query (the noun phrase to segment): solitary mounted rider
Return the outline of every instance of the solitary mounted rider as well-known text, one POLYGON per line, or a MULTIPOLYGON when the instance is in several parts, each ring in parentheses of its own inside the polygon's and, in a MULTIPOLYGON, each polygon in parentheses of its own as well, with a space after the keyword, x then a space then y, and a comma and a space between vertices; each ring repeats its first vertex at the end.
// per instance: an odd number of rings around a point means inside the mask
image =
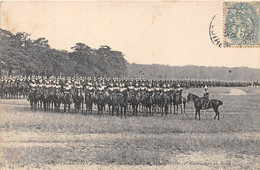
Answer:
POLYGON ((206 109, 209 101, 209 91, 207 86, 205 86, 204 89, 203 97, 202 104, 202 108, 205 109, 206 109))

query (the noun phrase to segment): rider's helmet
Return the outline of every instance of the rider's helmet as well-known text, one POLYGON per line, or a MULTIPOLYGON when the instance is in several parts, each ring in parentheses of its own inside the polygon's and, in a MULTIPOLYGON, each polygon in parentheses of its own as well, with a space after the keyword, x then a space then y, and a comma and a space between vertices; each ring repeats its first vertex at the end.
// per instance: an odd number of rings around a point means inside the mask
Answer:
POLYGON ((180 84, 177 84, 177 88, 180 88, 180 84))
POLYGON ((204 89, 207 90, 208 90, 208 87, 205 85, 204 89))

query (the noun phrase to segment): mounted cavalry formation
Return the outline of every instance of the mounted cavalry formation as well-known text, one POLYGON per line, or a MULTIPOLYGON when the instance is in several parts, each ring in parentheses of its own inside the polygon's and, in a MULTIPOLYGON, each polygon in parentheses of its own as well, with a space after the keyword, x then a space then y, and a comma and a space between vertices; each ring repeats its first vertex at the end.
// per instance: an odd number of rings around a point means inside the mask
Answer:
MULTIPOLYGON (((104 114, 105 111, 112 115, 116 114, 117 115, 126 116, 126 112, 132 112, 133 115, 138 115, 138 113, 145 113, 148 115, 152 115, 156 113, 160 113, 165 116, 172 112, 177 115, 180 106, 181 113, 185 113, 186 99, 183 95, 183 91, 182 87, 186 87, 187 83, 190 85, 195 82, 189 81, 191 82, 180 80, 151 80, 129 79, 110 79, 98 78, 100 79, 81 77, 49 77, 34 76, 30 77, 10 77, 1 79, 1 98, 26 98, 30 102, 31 110, 37 110, 61 112, 72 112, 88 114, 92 114, 94 106, 98 114, 104 114)), ((188 102, 193 101, 196 111, 196 119, 198 114, 200 120, 200 110, 212 108, 216 113, 215 119, 219 114, 218 107, 224 103, 218 100, 208 100, 208 91, 205 91, 205 96, 201 98, 193 94, 189 93, 187 99, 188 102)), ((208 82, 204 81, 204 86, 215 86, 218 82, 208 82)), ((245 84, 237 84, 241 86, 245 86, 245 84)))

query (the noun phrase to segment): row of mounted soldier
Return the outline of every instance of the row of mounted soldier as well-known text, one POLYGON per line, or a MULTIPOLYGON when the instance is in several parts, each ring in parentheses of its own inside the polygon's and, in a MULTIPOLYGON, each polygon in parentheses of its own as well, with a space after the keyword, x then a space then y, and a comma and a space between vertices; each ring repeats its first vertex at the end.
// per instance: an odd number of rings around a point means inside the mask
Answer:
MULTIPOLYGON (((138 111, 145 112, 150 115, 159 112, 166 115, 172 111, 172 105, 174 108, 174 114, 176 105, 178 114, 178 106, 181 106, 181 111, 185 112, 186 98, 182 96, 183 87, 187 88, 186 84, 201 83, 204 87, 209 86, 214 86, 221 83, 211 81, 165 80, 151 80, 129 79, 113 79, 76 77, 35 77, 5 77, 1 79, 1 98, 13 98, 26 97, 30 102, 31 109, 33 110, 40 109, 38 110, 50 111, 50 110, 59 112, 62 104, 64 113, 71 110, 70 106, 74 103, 74 111, 88 113, 92 114, 93 105, 97 105, 98 114, 103 114, 104 109, 108 109, 109 114, 119 113, 126 115, 126 111, 132 111, 135 116, 138 111)), ((236 83, 236 85, 246 86, 250 84, 243 82, 243 84, 236 83)))

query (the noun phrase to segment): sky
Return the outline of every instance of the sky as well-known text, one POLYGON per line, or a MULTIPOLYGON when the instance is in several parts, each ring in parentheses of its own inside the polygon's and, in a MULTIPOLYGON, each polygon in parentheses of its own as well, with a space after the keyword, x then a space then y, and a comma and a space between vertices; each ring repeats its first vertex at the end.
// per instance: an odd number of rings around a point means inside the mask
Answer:
POLYGON ((220 1, 206 2, 143 2, 85 2, 81 1, 67 2, 14 2, 1 2, 1 6, 0 27, 13 33, 22 32, 30 33, 33 39, 44 37, 49 41, 49 45, 53 48, 61 50, 62 49, 70 51, 72 46, 79 42, 84 43, 93 48, 98 48, 102 45, 108 45, 114 50, 123 52, 127 61, 131 63, 144 64, 162 64, 176 66, 181 66, 186 65, 238 67, 243 66, 254 68, 260 68, 260 48, 220 48, 211 43, 209 32, 209 25, 213 17, 217 15, 213 21, 214 29, 220 39, 223 40, 223 3, 220 1))

